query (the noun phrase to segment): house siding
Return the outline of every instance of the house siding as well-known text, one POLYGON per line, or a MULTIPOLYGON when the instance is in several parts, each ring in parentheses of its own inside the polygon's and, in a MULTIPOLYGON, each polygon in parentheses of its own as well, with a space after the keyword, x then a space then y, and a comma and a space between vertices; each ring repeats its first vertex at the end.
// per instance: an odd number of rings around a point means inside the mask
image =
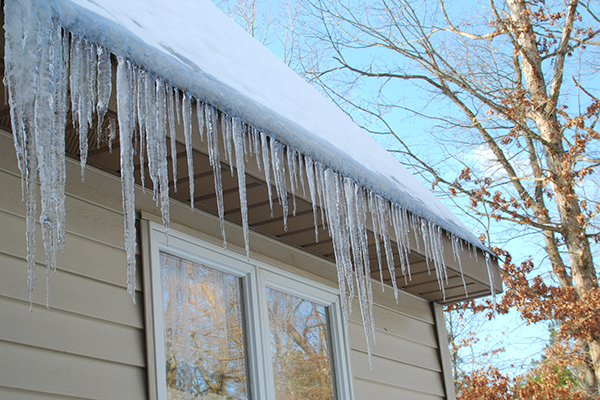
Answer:
MULTIPOLYGON (((120 182, 117 178, 90 167, 86 168, 86 183, 81 183, 78 163, 67 160, 67 236, 64 254, 58 255, 58 271, 50 277, 50 309, 45 308, 45 271, 43 246, 38 224, 37 267, 38 278, 34 294, 33 310, 29 313, 25 233, 25 207, 21 200, 21 184, 11 136, 0 132, 0 284, 0 399, 143 399, 148 398, 141 265, 138 261, 138 288, 135 305, 126 291, 126 260, 124 248, 120 182)), ((429 400, 445 398, 444 379, 435 317, 430 302, 401 292, 397 303, 389 286, 383 294, 378 283, 373 283, 377 344, 373 349, 372 371, 369 363, 358 302, 354 301, 349 328, 350 356, 355 399, 402 399, 429 400)), ((333 263, 253 233, 251 240, 252 256, 275 266, 331 286, 337 287, 335 267, 333 263)), ((222 243, 218 221, 214 216, 199 212, 190 213, 188 207, 172 201, 171 214, 172 228, 216 244, 222 243)), ((138 189, 136 204, 143 218, 161 221, 150 192, 143 197, 138 189)), ((239 227, 227 223, 228 248, 243 253, 243 236, 239 227)))

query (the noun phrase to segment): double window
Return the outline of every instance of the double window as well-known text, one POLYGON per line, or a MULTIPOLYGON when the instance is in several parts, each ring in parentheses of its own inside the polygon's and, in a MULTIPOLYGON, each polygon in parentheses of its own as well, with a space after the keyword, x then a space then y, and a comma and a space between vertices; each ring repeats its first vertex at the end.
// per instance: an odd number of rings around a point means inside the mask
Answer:
POLYGON ((154 370, 154 390, 159 400, 192 399, 196 400, 259 399, 294 400, 299 399, 351 399, 351 395, 346 339, 336 290, 263 263, 234 254, 182 234, 169 233, 168 244, 162 227, 149 222, 146 256, 149 260, 147 306, 152 310, 150 321, 153 326, 151 339, 154 370))

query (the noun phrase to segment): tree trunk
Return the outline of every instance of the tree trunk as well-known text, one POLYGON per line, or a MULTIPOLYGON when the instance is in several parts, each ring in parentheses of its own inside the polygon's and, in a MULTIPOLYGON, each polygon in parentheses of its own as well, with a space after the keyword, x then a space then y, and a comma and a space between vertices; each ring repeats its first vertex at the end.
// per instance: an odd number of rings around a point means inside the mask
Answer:
MULTIPOLYGON (((531 116, 537 126, 540 137, 545 141, 544 149, 549 181, 560 218, 562 233, 569 256, 572 281, 579 300, 584 301, 586 294, 599 288, 589 242, 582 224, 584 220, 575 189, 574 179, 568 166, 572 164, 568 153, 563 149, 561 127, 557 117, 556 104, 562 79, 564 54, 557 54, 550 96, 548 94, 538 47, 526 4, 523 0, 509 0, 508 4, 511 12, 516 47, 519 52, 521 66, 532 105, 531 116)), ((588 341, 589 353, 595 378, 594 386, 597 394, 599 390, 600 374, 600 335, 592 334, 588 341)), ((578 1, 572 0, 568 3, 563 30, 562 42, 568 43, 568 38, 571 33, 578 1)))

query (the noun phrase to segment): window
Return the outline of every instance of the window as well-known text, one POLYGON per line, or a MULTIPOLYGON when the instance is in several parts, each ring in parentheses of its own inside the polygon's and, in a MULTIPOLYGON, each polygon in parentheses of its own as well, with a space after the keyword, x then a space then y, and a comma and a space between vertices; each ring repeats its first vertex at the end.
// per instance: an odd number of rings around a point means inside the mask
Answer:
POLYGON ((191 399, 195 400, 256 399, 288 400, 305 399, 352 399, 346 338, 344 333, 337 290, 297 276, 255 260, 251 260, 182 234, 170 233, 167 246, 163 227, 148 222, 144 249, 147 281, 152 290, 146 290, 147 306, 151 311, 148 321, 153 327, 149 340, 149 353, 154 365, 151 376, 151 389, 159 400, 191 399))

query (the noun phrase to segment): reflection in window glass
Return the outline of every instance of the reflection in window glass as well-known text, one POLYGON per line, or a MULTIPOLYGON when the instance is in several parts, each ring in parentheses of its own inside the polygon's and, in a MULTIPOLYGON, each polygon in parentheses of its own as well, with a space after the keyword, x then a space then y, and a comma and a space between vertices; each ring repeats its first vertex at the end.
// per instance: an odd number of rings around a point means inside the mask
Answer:
POLYGON ((267 297, 272 357, 275 386, 276 400, 317 399, 333 399, 333 391, 326 310, 323 306, 267 287, 267 297))
POLYGON ((164 319, 165 323, 167 390, 169 400, 182 399, 207 400, 248 399, 241 298, 241 287, 239 278, 168 254, 161 253, 160 258, 162 274, 164 319))

